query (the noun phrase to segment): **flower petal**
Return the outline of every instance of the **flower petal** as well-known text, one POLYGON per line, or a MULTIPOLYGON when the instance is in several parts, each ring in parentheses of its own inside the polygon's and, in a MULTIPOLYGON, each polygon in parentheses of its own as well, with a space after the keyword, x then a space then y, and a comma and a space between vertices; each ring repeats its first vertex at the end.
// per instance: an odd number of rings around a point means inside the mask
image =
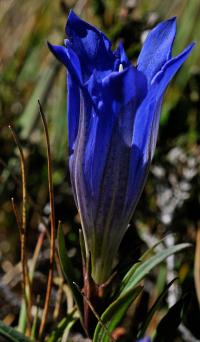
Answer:
POLYGON ((86 92, 83 98, 83 90, 80 93, 80 108, 79 127, 77 137, 77 141, 75 145, 75 149, 73 154, 71 155, 69 164, 70 168, 70 174, 73 187, 73 191, 75 195, 78 209, 79 209, 83 226, 84 231, 87 236, 87 240, 90 241, 90 235, 94 225, 92 218, 92 213, 91 206, 92 198, 91 194, 87 185, 87 180, 83 169, 86 143, 88 139, 89 130, 90 126, 90 122, 93 117, 93 108, 90 100, 91 99, 87 100, 88 95, 86 92))
POLYGON ((194 45, 195 44, 191 44, 180 54, 176 57, 171 59, 165 64, 160 73, 157 74, 149 91, 147 96, 142 103, 137 112, 134 124, 134 128, 131 157, 130 166, 131 164, 128 185, 128 192, 126 198, 126 208, 130 208, 130 212, 133 211, 138 201, 145 182, 149 167, 149 165, 153 157, 157 140, 159 122, 163 96, 170 81, 186 59, 190 53, 194 45))
POLYGON ((148 79, 150 85, 152 79, 155 75, 162 67, 165 62, 171 58, 172 48, 176 32, 176 18, 172 18, 159 24, 152 30, 151 30, 146 39, 138 59, 138 70, 143 71, 148 79))
POLYGON ((48 42, 48 46, 50 50, 61 63, 64 64, 70 73, 71 75, 77 83, 77 84, 82 85, 82 73, 80 64, 79 60, 77 56, 74 52, 70 47, 61 46, 53 45, 52 44, 48 42))
POLYGON ((67 48, 63 46, 58 46, 47 43, 50 50, 56 57, 58 59, 66 66, 69 72, 68 75, 68 104, 67 102, 68 110, 68 135, 69 155, 73 154, 75 141, 78 131, 79 120, 80 106, 80 91, 79 86, 82 86, 82 75, 79 61, 76 55, 71 48, 67 48))
POLYGON ((68 139, 69 153, 69 157, 74 151, 76 138, 78 133, 79 122, 80 106, 80 89, 77 85, 77 84, 73 79, 70 73, 69 72, 67 76, 68 84, 68 101, 67 105, 68 109, 68 139))
POLYGON ((115 57, 111 49, 111 44, 104 34, 93 26, 84 21, 75 15, 74 11, 70 11, 66 27, 66 32, 69 38, 69 42, 68 43, 77 55, 80 61, 82 69, 83 76, 85 83, 96 69, 100 78, 104 76, 112 71, 114 67, 115 57))
POLYGON ((162 84, 162 86, 159 91, 160 94, 163 90, 168 84, 174 76, 175 74, 187 58, 191 52, 195 45, 194 41, 193 43, 189 44, 180 54, 175 57, 172 58, 165 63, 162 68, 155 76, 152 81, 152 84, 157 83, 160 87, 162 84))
POLYGON ((161 103, 160 103, 163 96, 169 83, 190 54, 196 43, 192 43, 181 53, 177 56, 171 59, 165 64, 161 70, 155 77, 152 81, 152 88, 156 88, 152 90, 152 95, 153 97, 155 93, 156 94, 157 104, 157 109, 155 117, 154 115, 154 120, 152 130, 151 144, 149 145, 151 146, 150 151, 150 158, 152 159, 154 154, 157 138, 158 130, 160 115, 161 107, 161 103))
MULTIPOLYGON (((149 155, 146 150, 149 148, 149 141, 147 138, 149 135, 149 130, 152 130, 152 125, 154 120, 159 121, 160 111, 157 111, 158 107, 160 107, 160 101, 170 81, 189 55, 191 51, 195 44, 190 44, 182 53, 175 57, 171 59, 165 64, 161 70, 152 81, 152 85, 146 98, 141 105, 139 109, 135 120, 133 145, 135 144, 142 150, 147 159, 149 155), (157 114, 155 117, 155 112, 157 114)), ((152 141, 152 145, 150 149, 151 153, 151 157, 152 159, 155 147, 155 142, 157 139, 157 129, 154 129, 152 133, 154 136, 152 141)))

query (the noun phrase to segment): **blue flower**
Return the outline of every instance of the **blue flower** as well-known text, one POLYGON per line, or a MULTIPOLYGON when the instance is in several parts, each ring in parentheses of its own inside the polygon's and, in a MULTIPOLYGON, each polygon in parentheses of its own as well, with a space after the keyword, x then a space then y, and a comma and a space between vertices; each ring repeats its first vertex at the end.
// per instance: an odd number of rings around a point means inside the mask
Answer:
POLYGON ((81 219, 87 257, 91 256, 92 272, 92 277, 97 284, 103 284, 111 274, 117 252, 139 199, 145 183, 151 161, 153 157, 157 138, 160 114, 164 94, 170 81, 191 52, 194 44, 189 45, 185 50, 176 57, 172 57, 172 47, 176 32, 176 19, 172 18, 157 25, 149 34, 145 42, 138 59, 137 66, 131 65, 121 43, 115 51, 111 51, 111 43, 103 33, 78 17, 71 11, 69 15, 66 27, 67 38, 64 46, 48 45, 53 54, 67 67, 68 93, 68 123, 69 165, 74 196, 81 219))

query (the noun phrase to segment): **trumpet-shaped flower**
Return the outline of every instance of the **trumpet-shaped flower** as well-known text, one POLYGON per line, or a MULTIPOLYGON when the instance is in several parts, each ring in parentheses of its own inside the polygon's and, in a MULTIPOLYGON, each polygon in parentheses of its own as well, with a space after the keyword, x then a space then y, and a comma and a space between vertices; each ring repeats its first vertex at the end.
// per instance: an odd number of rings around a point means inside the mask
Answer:
POLYGON ((64 46, 49 45, 50 50, 67 67, 68 91, 68 124, 69 164, 71 179, 75 201, 80 214, 87 256, 91 256, 92 276, 96 284, 101 284, 109 278, 120 243, 126 231, 144 186, 151 161, 153 157, 156 143, 163 96, 170 81, 191 52, 194 44, 189 45, 185 50, 176 57, 172 57, 172 47, 176 32, 176 19, 172 18, 159 24, 151 31, 147 37, 138 59, 137 66, 133 66, 128 59, 121 43, 115 51, 111 51, 111 44, 107 37, 99 30, 81 19, 71 11, 69 15, 66 27, 67 38, 64 46))

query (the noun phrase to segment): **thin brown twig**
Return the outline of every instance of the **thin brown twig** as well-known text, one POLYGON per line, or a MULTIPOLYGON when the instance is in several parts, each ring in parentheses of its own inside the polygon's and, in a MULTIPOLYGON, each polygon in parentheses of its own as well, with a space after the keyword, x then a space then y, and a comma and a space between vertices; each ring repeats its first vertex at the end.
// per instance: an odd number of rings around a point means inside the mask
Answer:
MULTIPOLYGON (((27 190, 27 200, 31 206, 32 206, 39 217, 41 221, 41 222, 44 226, 49 240, 50 242, 50 235, 47 227, 47 223, 45 221, 41 211, 39 207, 34 201, 30 194, 29 194, 27 190)), ((8 166, 4 160, 0 158, 0 164, 1 164, 9 171, 10 175, 16 184, 21 186, 22 184, 21 180, 14 175, 12 171, 8 166)), ((57 253, 55 250, 55 262, 57 270, 58 273, 60 277, 63 277, 62 272, 60 267, 59 258, 57 253)))
MULTIPOLYGON (((16 220, 16 221, 19 231, 21 246, 21 251, 23 247, 22 246, 23 241, 22 238, 22 227, 21 222, 17 208, 15 203, 14 198, 11 198, 11 201, 13 210, 16 220)), ((25 278, 26 280, 25 269, 22 261, 22 257, 21 255, 22 273, 22 290, 24 294, 24 298, 26 309, 27 310, 29 305, 28 301, 28 297, 26 291, 26 283, 25 278)), ((31 321, 30 316, 28 316, 28 327, 30 331, 30 327, 31 321)))
MULTIPOLYGON (((44 220, 42 212, 38 204, 36 203, 35 202, 31 196, 26 189, 27 197, 27 201, 33 208, 41 221, 41 224, 42 222, 44 226, 46 226, 46 222, 44 220)), ((11 178, 12 178, 16 185, 21 186, 22 186, 22 182, 20 178, 16 177, 15 175, 10 168, 2 158, 0 158, 0 163, 9 173, 11 178)))
POLYGON ((38 238, 35 248, 33 256, 31 260, 30 271, 30 281, 32 284, 35 268, 36 268, 36 264, 41 250, 43 244, 44 238, 46 234, 46 230, 45 230, 41 232, 38 238))
POLYGON ((76 287, 80 294, 83 296, 87 303, 97 320, 101 325, 104 329, 106 333, 110 339, 111 342, 116 342, 116 341, 115 337, 114 339, 111 333, 98 314, 92 304, 88 298, 80 288, 77 283, 73 282, 73 283, 76 287))
POLYGON ((44 129, 47 148, 47 152, 48 172, 48 185, 49 189, 50 205, 51 228, 50 245, 50 264, 47 285, 46 294, 44 308, 40 327, 39 332, 39 336, 40 340, 42 338, 46 323, 47 319, 48 312, 51 292, 52 288, 53 278, 53 268, 54 264, 55 246, 55 219, 54 198, 53 188, 52 173, 52 167, 51 154, 49 136, 48 131, 47 124, 43 110, 39 100, 38 99, 39 109, 44 129))
POLYGON ((22 194, 23 198, 22 215, 22 230, 25 231, 26 229, 26 201, 27 197, 26 186, 26 175, 25 164, 25 160, 22 148, 17 136, 12 126, 10 125, 8 126, 11 131, 12 135, 17 146, 20 154, 20 164, 21 168, 22 184, 22 194))
POLYGON ((17 225, 19 230, 20 237, 21 239, 21 232, 22 234, 21 229, 21 224, 19 215, 18 210, 15 203, 13 196, 11 199, 12 207, 15 217, 17 225))
POLYGON ((26 181, 25 158, 24 157, 23 150, 16 134, 12 126, 10 125, 8 126, 12 134, 14 140, 19 151, 20 159, 21 174, 22 182, 22 217, 20 221, 14 201, 12 201, 14 213, 15 213, 16 218, 18 227, 20 223, 20 230, 21 252, 22 274, 23 279, 22 282, 22 287, 23 289, 26 306, 27 312, 28 324, 29 328, 31 324, 31 310, 32 302, 31 291, 28 268, 26 252, 26 225, 27 227, 26 218, 26 202, 27 200, 26 181))

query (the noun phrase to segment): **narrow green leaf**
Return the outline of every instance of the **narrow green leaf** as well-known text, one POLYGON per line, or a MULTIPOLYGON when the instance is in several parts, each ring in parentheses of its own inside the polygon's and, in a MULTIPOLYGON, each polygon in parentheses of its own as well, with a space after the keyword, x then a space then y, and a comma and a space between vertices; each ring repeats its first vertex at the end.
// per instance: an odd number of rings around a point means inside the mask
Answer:
POLYGON ((120 286, 121 286, 121 290, 123 289, 128 282, 129 280, 133 275, 137 269, 141 264, 144 260, 145 261, 155 254, 155 250, 158 245, 160 245, 163 241, 163 239, 161 240, 155 244, 150 248, 141 256, 139 261, 132 266, 126 274, 123 279, 120 286))
POLYGON ((36 87, 34 89, 33 93, 28 102, 24 111, 20 117, 18 121, 19 124, 21 128, 21 138, 26 139, 28 139, 30 134, 32 130, 33 129, 38 117, 38 106, 37 102, 38 98, 42 101, 46 99, 48 93, 49 93, 50 89, 53 85, 53 81, 59 69, 59 65, 56 62, 53 66, 44 68, 43 69, 40 74, 40 78, 37 83, 36 87))
POLYGON ((19 342, 30 342, 31 340, 24 335, 19 332, 13 328, 9 326, 8 326, 1 321, 0 322, 0 336, 2 336, 8 339, 8 341, 19 342))
POLYGON ((191 246, 191 245, 187 243, 182 243, 184 244, 181 244, 170 247, 158 252, 158 253, 147 260, 145 261, 140 263, 136 270, 132 273, 132 268, 133 269, 135 265, 130 269, 128 273, 132 276, 128 277, 128 282, 127 279, 127 275, 123 278, 127 281, 122 280, 121 289, 121 294, 123 294, 138 284, 151 270, 165 260, 167 257, 180 251, 191 246))
POLYGON ((26 304, 24 298, 22 298, 21 304, 19 317, 17 330, 22 333, 25 333, 26 329, 27 315, 26 304))
POLYGON ((61 225, 59 225, 58 230, 57 236, 58 246, 58 252, 62 270, 65 278, 72 292, 74 300, 77 306, 78 312, 79 310, 80 317, 82 320, 83 304, 82 297, 73 283, 76 279, 74 274, 73 267, 69 258, 66 251, 64 236, 61 225))
POLYGON ((77 317, 74 317, 74 312, 71 312, 73 313, 66 315, 68 316, 61 320, 57 326, 52 332, 47 339, 46 342, 57 342, 63 335, 67 328, 69 330, 76 321, 77 319, 77 317))
POLYGON ((184 308, 185 309, 187 310, 188 302, 190 299, 189 295, 187 295, 183 297, 172 306, 167 313, 162 319, 159 324, 157 328, 156 335, 153 341, 156 342, 163 342, 174 341, 174 338, 176 334, 177 329, 182 320, 184 312, 184 308))
MULTIPOLYGON (((72 321, 70 322, 69 323, 66 327, 63 333, 62 337, 61 342, 66 342, 70 341, 68 339, 69 334, 71 330, 71 329, 77 320, 77 318, 72 321)), ((58 340, 54 341, 57 342, 57 341, 58 340)))
POLYGON ((38 318, 38 314, 39 308, 37 305, 36 310, 34 317, 33 322, 31 329, 31 339, 35 340, 36 338, 37 332, 38 318))
POLYGON ((154 314, 158 309, 160 306, 163 299, 167 293, 169 289, 174 282, 178 278, 175 278, 167 285, 157 299, 149 311, 146 318, 143 322, 138 335, 137 338, 140 339, 145 335, 146 330, 150 323, 152 319, 154 314))
POLYGON ((93 342, 108 342, 110 341, 110 337, 108 335, 108 330, 110 334, 111 334, 115 328, 119 323, 122 319, 131 303, 134 301, 141 292, 143 288, 142 286, 138 286, 138 287, 133 289, 133 288, 128 291, 123 295, 117 298, 105 311, 101 317, 101 322, 98 322, 94 333, 93 342), (102 321, 103 323, 105 326, 102 325, 102 321))

